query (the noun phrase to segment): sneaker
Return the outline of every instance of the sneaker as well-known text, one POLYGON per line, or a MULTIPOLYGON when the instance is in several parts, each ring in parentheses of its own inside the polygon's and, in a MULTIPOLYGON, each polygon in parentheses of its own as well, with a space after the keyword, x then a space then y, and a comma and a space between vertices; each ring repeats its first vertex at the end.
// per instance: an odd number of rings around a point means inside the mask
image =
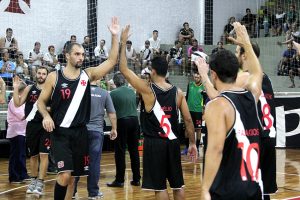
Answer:
POLYGON ((38 179, 36 182, 36 186, 33 192, 34 193, 39 195, 43 195, 44 194, 43 190, 44 192, 44 184, 43 180, 38 179))
POLYGON ((102 192, 98 192, 98 195, 97 196, 89 197, 88 196, 88 200, 95 200, 103 198, 103 193, 102 192))
POLYGON ((78 199, 79 197, 78 193, 76 192, 77 193, 73 194, 72 199, 78 199))
POLYGON ((10 181, 11 184, 21 184, 25 182, 22 180, 18 181, 10 181))
POLYGON ((36 183, 38 181, 34 178, 32 178, 30 184, 28 186, 26 193, 28 194, 32 194, 36 186, 36 183))

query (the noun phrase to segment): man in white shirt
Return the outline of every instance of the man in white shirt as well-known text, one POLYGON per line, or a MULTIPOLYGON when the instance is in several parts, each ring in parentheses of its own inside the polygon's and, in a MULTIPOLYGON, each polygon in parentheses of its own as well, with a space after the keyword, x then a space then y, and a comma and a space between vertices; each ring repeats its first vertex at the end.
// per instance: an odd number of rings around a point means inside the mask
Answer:
POLYGON ((108 56, 108 51, 106 47, 105 46, 105 40, 103 39, 100 40, 100 45, 98 45, 94 50, 94 52, 96 59, 99 59, 101 64, 103 62, 106 60, 107 60, 108 56))
POLYGON ((36 68, 40 66, 42 66, 43 62, 43 52, 40 51, 41 45, 41 43, 39 42, 35 42, 34 47, 34 49, 29 52, 29 55, 28 60, 30 65, 29 65, 31 72, 31 76, 34 80, 36 76, 36 68))
POLYGON ((153 35, 150 39, 149 37, 150 47, 152 49, 154 54, 160 54, 160 39, 158 37, 158 31, 156 30, 153 31, 153 35))
POLYGON ((13 35, 13 30, 11 28, 7 28, 6 31, 6 36, 0 38, 0 49, 1 53, 3 53, 7 51, 10 55, 10 58, 15 59, 16 59, 17 55, 18 47, 18 43, 14 36, 13 35))
POLYGON ((56 70, 54 69, 59 69, 60 67, 58 63, 57 55, 55 53, 55 47, 52 45, 51 44, 48 48, 48 52, 44 54, 43 61, 44 59, 44 64, 48 66, 48 70, 51 71, 56 70))
POLYGON ((128 64, 128 67, 134 71, 136 74, 137 70, 136 72, 136 67, 140 66, 137 61, 138 61, 138 60, 135 49, 132 46, 132 41, 128 40, 126 43, 126 56, 128 64))

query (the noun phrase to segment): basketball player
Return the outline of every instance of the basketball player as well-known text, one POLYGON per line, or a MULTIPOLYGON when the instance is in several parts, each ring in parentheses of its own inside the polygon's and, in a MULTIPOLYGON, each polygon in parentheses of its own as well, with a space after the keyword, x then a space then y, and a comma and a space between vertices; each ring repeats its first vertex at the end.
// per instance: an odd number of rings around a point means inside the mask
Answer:
POLYGON ((151 190, 155 192, 156 199, 170 199, 167 191, 166 180, 168 180, 173 192, 174 199, 184 199, 184 184, 181 163, 180 147, 178 127, 178 107, 181 111, 190 140, 189 153, 193 159, 197 159, 197 149, 195 144, 194 129, 192 121, 185 98, 181 90, 166 82, 165 78, 168 69, 168 65, 165 59, 161 57, 155 57, 152 61, 151 82, 149 83, 140 78, 132 71, 128 69, 125 52, 129 28, 122 33, 120 64, 120 70, 128 81, 141 95, 145 105, 141 109, 141 124, 144 135, 143 168, 143 174, 142 189, 151 190))
MULTIPOLYGON (((205 118, 208 131, 208 143, 205 158, 206 162, 202 187, 202 199, 208 199, 255 200, 262 199, 262 185, 259 164, 260 142, 261 126, 257 116, 256 105, 260 95, 263 75, 259 62, 252 48, 246 28, 238 23, 234 23, 234 25, 237 36, 236 42, 245 49, 245 63, 247 64, 250 75, 246 86, 247 90, 237 86, 236 81, 239 69, 239 63, 237 58, 234 54, 227 50, 221 51, 211 55, 210 61, 211 75, 213 86, 221 93, 207 104, 205 112, 205 118)), ((196 64, 200 73, 203 73, 204 69, 208 67, 204 59, 198 57, 196 64)))
POLYGON ((43 128, 42 121, 42 117, 38 111, 37 113, 37 100, 41 92, 44 88, 46 79, 48 75, 48 71, 46 67, 38 67, 36 75, 36 84, 27 86, 21 96, 19 94, 18 88, 21 82, 19 77, 15 76, 13 79, 13 85, 14 89, 13 96, 14 104, 18 107, 25 103, 25 117, 28 122, 26 128, 26 141, 27 147, 29 151, 30 157, 30 163, 31 175, 32 179, 27 189, 26 193, 29 194, 35 193, 33 194, 43 195, 44 185, 43 181, 46 174, 47 169, 48 165, 48 157, 50 146, 50 134, 46 132, 43 128))
POLYGON ((43 117, 43 126, 48 133, 56 129, 52 135, 53 149, 53 153, 58 169, 58 176, 54 191, 54 200, 71 199, 73 191, 74 176, 80 176, 88 174, 89 159, 88 154, 88 134, 86 125, 89 120, 90 114, 90 104, 91 100, 90 89, 90 81, 98 80, 110 71, 115 65, 117 61, 118 49, 118 43, 119 23, 117 18, 113 17, 109 29, 112 35, 112 46, 109 58, 99 66, 88 68, 84 70, 81 69, 84 58, 84 49, 79 43, 72 43, 66 47, 66 54, 67 64, 65 68, 49 74, 45 84, 45 90, 43 90, 38 100, 38 108, 43 117), (51 107, 52 117, 46 109, 46 104, 51 98, 51 107))

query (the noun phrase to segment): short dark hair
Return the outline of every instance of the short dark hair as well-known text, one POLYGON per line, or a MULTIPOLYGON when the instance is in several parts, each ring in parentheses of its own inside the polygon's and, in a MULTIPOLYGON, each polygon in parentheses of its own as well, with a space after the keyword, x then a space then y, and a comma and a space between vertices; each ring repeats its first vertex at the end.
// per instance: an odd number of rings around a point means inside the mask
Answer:
POLYGON ((153 30, 153 33, 158 33, 158 30, 153 30))
POLYGON ((249 11, 251 12, 250 8, 248 8, 247 7, 246 12, 249 11))
POLYGON ((37 42, 34 43, 34 46, 39 45, 37 44, 41 45, 41 43, 37 41, 37 42))
POLYGON ((13 31, 12 28, 8 28, 7 27, 6 32, 11 31, 13 31))
MULTIPOLYGON (((251 40, 251 45, 254 52, 257 58, 259 58, 260 54, 260 50, 259 46, 256 42, 252 41, 251 40)), ((245 49, 242 47, 241 46, 239 54, 242 55, 245 53, 245 49)))
POLYGON ((126 44, 131 44, 132 46, 132 41, 128 40, 127 39, 126 44))
POLYGON ((71 34, 70 39, 75 38, 76 38, 76 35, 72 35, 71 34))
POLYGON ((113 77, 113 81, 116 86, 119 87, 125 85, 126 81, 125 78, 122 73, 118 72, 116 72, 113 77))
POLYGON ((153 68, 156 72, 158 76, 160 76, 165 77, 168 71, 168 64, 166 60, 166 59, 163 58, 159 56, 155 57, 151 60, 151 64, 152 70, 153 68))
POLYGON ((73 48, 73 46, 77 46, 82 47, 82 45, 78 43, 70 43, 66 45, 65 52, 66 53, 70 54, 73 48))
POLYGON ((179 44, 181 42, 179 40, 175 40, 175 45, 179 44))
POLYGON ((223 45, 223 43, 224 42, 220 41, 216 44, 219 45, 219 44, 223 45))
POLYGON ((150 42, 151 41, 147 40, 146 39, 145 44, 150 44, 150 42))
POLYGON ((197 42, 198 44, 198 40, 197 39, 193 39, 192 42, 197 42))
POLYGON ((47 76, 49 73, 49 71, 47 67, 45 66, 38 66, 36 70, 37 71, 41 69, 45 69, 47 72, 47 76))
POLYGON ((215 71, 220 80, 225 83, 234 83, 236 80, 239 69, 240 66, 237 58, 234 53, 226 49, 222 51, 218 51, 210 56, 210 60, 209 63, 211 70, 215 71))
POLYGON ((54 45, 49 45, 48 48, 48 52, 51 48, 55 48, 54 45))
POLYGON ((101 39, 100 42, 103 41, 105 45, 106 41, 103 39, 101 39))
POLYGON ((184 22, 183 25, 184 27, 187 23, 189 26, 189 23, 188 22, 184 22))

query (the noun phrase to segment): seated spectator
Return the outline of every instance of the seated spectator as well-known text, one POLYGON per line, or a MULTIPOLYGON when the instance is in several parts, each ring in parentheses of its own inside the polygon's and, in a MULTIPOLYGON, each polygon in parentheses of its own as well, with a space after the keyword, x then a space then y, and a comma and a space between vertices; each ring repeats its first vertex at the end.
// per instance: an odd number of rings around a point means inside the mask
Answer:
POLYGON ((90 41, 90 37, 89 36, 85 36, 84 39, 84 43, 83 41, 82 45, 85 51, 85 58, 83 63, 83 67, 85 68, 96 65, 94 63, 95 58, 94 54, 94 50, 93 46, 90 41))
POLYGON ((262 18, 264 29, 264 37, 268 37, 270 35, 269 33, 269 29, 270 29, 272 22, 273 24, 272 16, 269 12, 267 8, 263 10, 263 14, 262 18))
POLYGON ((16 59, 17 55, 18 47, 18 43, 14 36, 13 35, 13 30, 11 28, 7 28, 6 31, 6 36, 0 38, 0 52, 3 53, 7 50, 10 55, 9 55, 11 59, 16 59))
POLYGON ((0 75, 7 84, 8 86, 12 86, 12 81, 13 75, 15 72, 15 67, 16 69, 15 63, 11 61, 9 55, 11 55, 7 52, 6 51, 3 55, 3 58, 0 62, 0 68, 1 72, 0 75))
POLYGON ((241 21, 244 26, 245 24, 245 26, 250 37, 254 37, 255 29, 256 20, 256 16, 253 14, 252 14, 250 9, 248 7, 246 10, 246 14, 242 19, 241 21))
POLYGON ((35 42, 34 47, 34 49, 29 52, 29 57, 28 59, 30 72, 33 79, 34 80, 36 76, 36 71, 37 67, 42 66, 43 62, 43 53, 40 49, 41 47, 41 43, 39 42, 35 42))
POLYGON ((233 16, 229 18, 228 24, 226 24, 224 28, 224 32, 222 37, 221 40, 226 43, 232 43, 228 40, 226 39, 229 37, 235 37, 235 33, 234 29, 233 24, 236 20, 235 17, 234 18, 233 16))
POLYGON ((159 31, 155 30, 154 29, 153 34, 151 38, 149 38, 150 46, 150 47, 153 51, 153 54, 156 55, 160 54, 160 39, 158 37, 158 32, 159 31))
POLYGON ((188 49, 187 54, 188 52, 188 57, 190 58, 192 53, 195 51, 199 51, 203 52, 203 48, 199 45, 198 46, 198 42, 195 38, 192 42, 192 44, 188 49))
POLYGON ((28 67, 28 66, 24 61, 23 54, 19 54, 17 58, 16 64, 16 68, 15 71, 16 75, 20 76, 18 77, 30 78, 28 67))
POLYGON ((290 88, 295 88, 295 84, 294 79, 295 76, 300 76, 300 55, 298 54, 293 61, 293 63, 292 63, 290 68, 289 69, 289 76, 292 83, 293 84, 288 87, 290 88))
POLYGON ((70 38, 70 40, 65 43, 63 48, 65 49, 67 45, 69 45, 71 43, 76 43, 77 42, 77 38, 76 35, 71 35, 70 38))
POLYGON ((132 43, 129 39, 126 43, 126 55, 128 66, 131 70, 132 68, 135 73, 136 73, 136 67, 140 66, 139 65, 139 64, 136 52, 134 48, 132 47, 132 43))
POLYGON ((59 63, 61 67, 65 66, 67 62, 66 59, 65 54, 65 50, 64 48, 60 54, 58 54, 58 63, 59 63))
MULTIPOLYGON (((10 147, 9 168, 9 183, 21 183, 25 180, 31 180, 27 173, 26 164, 26 146, 25 137, 26 123, 24 110, 25 108, 25 104, 19 107, 16 107, 12 98, 8 105, 7 119, 8 125, 7 134, 6 138, 10 140, 11 149, 10 147)), ((26 85, 23 81, 18 88, 19 94, 23 94, 22 93, 26 87, 26 85)))
POLYGON ((43 61, 44 61, 44 65, 46 65, 48 69, 49 72, 54 71, 56 69, 60 69, 60 65, 58 63, 58 59, 56 54, 55 53, 55 47, 52 45, 51 44, 48 48, 48 52, 44 54, 43 61))
POLYGON ((287 75, 288 73, 288 69, 291 68, 292 64, 293 64, 293 60, 295 59, 297 52, 294 48, 293 50, 293 43, 288 43, 287 46, 287 50, 285 50, 283 54, 283 58, 281 60, 279 64, 278 75, 287 75))
POLYGON ((192 44, 192 42, 195 38, 194 37, 194 32, 192 28, 189 28, 189 23, 187 22, 185 22, 182 29, 180 29, 179 37, 179 41, 184 44, 192 44))
POLYGON ((173 74, 175 74, 175 67, 179 66, 179 73, 185 74, 186 73, 185 66, 185 58, 183 56, 182 43, 178 40, 175 41, 175 46, 170 49, 169 53, 166 58, 169 66, 172 71, 173 74))
POLYGON ((224 50, 223 46, 223 42, 221 41, 220 40, 217 44, 218 46, 212 50, 212 54, 213 54, 221 50, 224 50))
POLYGON ((104 39, 102 39, 101 38, 100 43, 94 50, 94 52, 95 58, 99 60, 100 62, 101 63, 105 61, 106 59, 107 61, 108 55, 108 51, 105 45, 105 43, 106 43, 104 39))
POLYGON ((141 50, 140 52, 140 56, 142 68, 144 68, 148 65, 151 65, 151 61, 153 57, 153 51, 150 47, 150 43, 149 40, 146 40, 144 46, 141 50))
POLYGON ((271 36, 278 36, 282 34, 282 30, 285 22, 286 20, 286 13, 284 13, 282 7, 280 6, 278 6, 277 11, 275 15, 274 25, 273 23, 272 28, 273 35, 271 36))
POLYGON ((284 28, 284 30, 286 34, 286 41, 289 37, 290 38, 291 33, 297 31, 299 24, 299 15, 297 11, 295 9, 295 5, 290 5, 290 9, 287 13, 286 22, 284 28))

